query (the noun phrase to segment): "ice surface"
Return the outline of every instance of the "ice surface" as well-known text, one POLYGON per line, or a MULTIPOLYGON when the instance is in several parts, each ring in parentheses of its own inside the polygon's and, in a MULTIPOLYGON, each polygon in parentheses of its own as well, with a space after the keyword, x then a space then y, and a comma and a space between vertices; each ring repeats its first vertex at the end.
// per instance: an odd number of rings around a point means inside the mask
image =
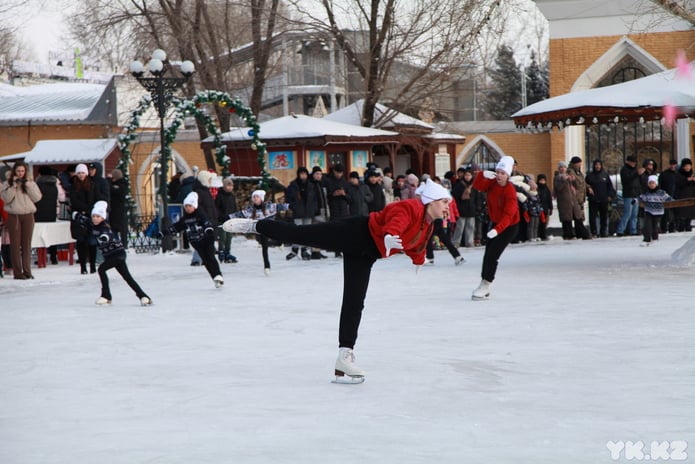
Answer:
POLYGON ((116 273, 111 271, 113 305, 96 308, 99 286, 97 275, 80 276, 78 266, 59 265, 35 270, 35 281, 0 280, 0 464, 267 463, 613 463, 607 442, 684 441, 695 446, 695 385, 695 268, 676 258, 678 248, 693 255, 692 233, 665 234, 653 247, 642 248, 638 237, 512 245, 503 255, 489 301, 471 302, 470 293, 478 285, 483 248, 463 250, 466 263, 456 266, 446 251, 436 252, 434 264, 418 271, 401 255, 375 263, 356 351, 358 365, 368 373, 362 385, 331 385, 337 348, 337 327, 342 285, 342 260, 286 261, 287 249, 271 249, 272 274, 266 278, 257 242, 238 237, 232 248, 240 263, 222 265, 226 285, 218 290, 202 267, 189 267, 190 254, 128 255, 129 269, 155 303, 145 309, 116 273))

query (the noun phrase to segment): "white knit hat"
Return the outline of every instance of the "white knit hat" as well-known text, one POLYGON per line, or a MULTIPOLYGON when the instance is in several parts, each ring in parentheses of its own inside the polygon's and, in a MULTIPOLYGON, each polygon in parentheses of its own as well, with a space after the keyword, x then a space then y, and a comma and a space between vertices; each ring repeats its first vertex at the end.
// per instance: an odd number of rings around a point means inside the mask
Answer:
POLYGON ((514 159, 510 156, 503 156, 497 164, 496 166, 496 170, 503 170, 507 175, 511 176, 513 170, 514 164, 514 159))
POLYGON ((427 179, 425 183, 421 184, 415 192, 420 195, 420 198, 423 204, 426 205, 434 201, 446 198, 450 198, 450 194, 446 188, 437 183, 432 181, 431 179, 427 179))
POLYGON ((81 163, 77 165, 75 169, 75 174, 81 173, 88 174, 88 169, 86 165, 82 163, 81 163))
POLYGON ((658 176, 656 175, 652 175, 648 176, 648 183, 653 181, 654 182, 658 184, 658 176))
POLYGON ((190 205, 197 209, 198 207, 198 194, 195 192, 190 192, 185 198, 183 202, 183 205, 190 205))
POLYGON ((106 201, 97 201, 94 205, 92 211, 91 210, 91 215, 97 215, 105 219, 107 218, 107 213, 108 205, 106 201))
POLYGON ((260 190, 260 189, 252 192, 252 198, 255 196, 259 196, 262 202, 263 201, 264 201, 266 193, 264 190, 260 190))

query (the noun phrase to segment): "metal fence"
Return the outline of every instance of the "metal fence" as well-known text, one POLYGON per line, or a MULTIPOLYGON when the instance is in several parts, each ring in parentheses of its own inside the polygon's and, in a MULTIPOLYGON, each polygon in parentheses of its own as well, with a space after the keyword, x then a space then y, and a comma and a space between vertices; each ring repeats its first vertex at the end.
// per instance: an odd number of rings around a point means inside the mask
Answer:
POLYGON ((128 247, 134 249, 136 253, 153 253, 158 252, 161 248, 161 240, 159 234, 159 219, 157 215, 136 215, 130 223, 129 229, 128 247))

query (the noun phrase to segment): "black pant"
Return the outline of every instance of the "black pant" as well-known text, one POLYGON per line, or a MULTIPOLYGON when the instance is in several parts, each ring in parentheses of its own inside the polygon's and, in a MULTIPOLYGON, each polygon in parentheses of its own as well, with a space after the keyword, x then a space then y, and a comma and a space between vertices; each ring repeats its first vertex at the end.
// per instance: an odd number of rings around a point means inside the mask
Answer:
POLYGON ((595 236, 608 237, 608 201, 603 202, 589 202, 589 221, 591 234, 595 236), (597 217, 599 220, 599 226, 597 229, 597 217))
POLYGON ((211 237, 207 237, 200 241, 191 244, 200 256, 206 269, 212 278, 218 275, 222 275, 220 269, 215 250, 214 239, 211 237))
POLYGON ((644 213, 642 230, 643 234, 643 241, 648 242, 654 240, 658 240, 659 225, 662 215, 653 215, 647 212, 644 213))
POLYGON ((299 226, 284 221, 262 220, 257 223, 256 231, 278 241, 343 253, 343 295, 341 308, 339 334, 339 346, 353 348, 356 341, 364 303, 369 283, 371 270, 374 263, 381 256, 368 229, 368 217, 351 217, 330 222, 299 226))
POLYGON ((434 259, 433 247, 433 239, 436 234, 439 238, 442 245, 443 243, 453 258, 460 256, 458 249, 454 245, 447 230, 443 229, 443 219, 435 219, 433 223, 433 231, 432 235, 428 241, 426 249, 426 255, 427 259, 434 259))
POLYGON ((666 209, 664 215, 661 216, 660 224, 661 226, 661 231, 664 233, 668 232, 671 233, 675 232, 676 228, 675 219, 675 215, 673 209, 666 209))
POLYGON ((93 272, 96 268, 97 246, 89 244, 88 240, 81 240, 76 242, 76 250, 77 252, 81 270, 82 274, 87 272, 87 264, 89 261, 90 268, 90 272, 93 272))
POLYGON ((518 223, 509 227, 492 239, 488 239, 485 250, 482 267, 481 278, 489 282, 493 282, 495 277, 499 259, 505 249, 517 235, 519 226, 518 223))
POLYGON ((266 269, 270 269, 269 255, 268 252, 269 246, 268 241, 268 237, 261 235, 257 235, 256 238, 262 249, 262 255, 264 267, 266 269))
POLYGON ((148 297, 131 275, 126 263, 126 252, 120 252, 105 258, 104 262, 99 267, 98 272, 102 287, 101 292, 101 297, 111 300, 112 298, 109 286, 108 278, 106 273, 110 268, 115 268, 125 281, 136 294, 138 298, 148 297))

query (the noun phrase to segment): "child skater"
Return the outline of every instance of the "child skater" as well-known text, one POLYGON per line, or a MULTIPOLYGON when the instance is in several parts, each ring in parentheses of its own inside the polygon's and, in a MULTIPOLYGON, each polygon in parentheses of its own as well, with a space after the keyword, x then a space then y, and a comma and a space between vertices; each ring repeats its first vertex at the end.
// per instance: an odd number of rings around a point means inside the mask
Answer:
POLYGON ((112 300, 107 273, 108 269, 115 268, 125 281, 135 292, 142 306, 152 305, 152 299, 143 291, 131 275, 126 263, 126 252, 117 232, 113 231, 106 220, 108 204, 104 201, 98 201, 94 204, 91 214, 91 220, 86 216, 78 212, 73 212, 73 218, 86 236, 92 235, 96 240, 97 245, 103 256, 104 260, 97 270, 102 285, 101 295, 96 301, 96 305, 109 305, 112 300))
POLYGON ((515 161, 509 156, 503 156, 496 166, 495 172, 487 171, 482 171, 477 174, 472 187, 480 192, 486 192, 489 218, 491 227, 487 234, 488 241, 486 245, 483 261, 481 275, 482 279, 480 285, 472 293, 472 300, 483 300, 489 298, 490 293, 489 288, 495 277, 499 259, 504 250, 512 240, 516 237, 520 218, 518 202, 515 186, 509 181, 515 161))
MULTIPOLYGON (((256 220, 273 218, 280 211, 284 211, 289 208, 289 204, 280 204, 264 201, 266 193, 264 190, 254 190, 251 196, 251 204, 246 208, 233 215, 233 217, 254 219, 256 220)), ((264 268, 264 272, 266 276, 270 275, 271 268, 268 255, 268 237, 261 235, 257 235, 257 240, 261 245, 264 268)))
POLYGON ((649 175, 647 183, 648 190, 640 195, 640 200, 644 205, 644 214, 642 230, 643 232, 643 242, 640 246, 650 246, 653 240, 658 240, 658 235, 659 225, 664 212, 664 202, 672 200, 672 197, 665 191, 658 188, 658 177, 655 175, 649 175))
POLYGON ((185 198, 183 202, 184 213, 179 220, 163 232, 166 234, 173 234, 177 232, 183 232, 187 236, 189 242, 202 258, 203 264, 210 275, 213 279, 215 287, 220 288, 224 282, 216 256, 215 249, 215 231, 210 221, 198 208, 198 194, 195 192, 190 192, 185 198))
POLYGON ((339 351, 335 366, 336 383, 358 383, 364 380, 365 372, 355 365, 354 348, 370 278, 371 269, 376 260, 402 251, 408 256, 414 265, 419 266, 425 264, 425 249, 436 219, 446 219, 448 212, 449 192, 440 185, 429 180, 420 193, 420 197, 390 203, 381 211, 373 212, 368 216, 351 216, 324 223, 297 225, 283 221, 263 220, 259 221, 239 218, 229 219, 223 226, 227 231, 235 233, 258 233, 283 242, 329 250, 343 253, 343 292, 339 331, 339 351))

